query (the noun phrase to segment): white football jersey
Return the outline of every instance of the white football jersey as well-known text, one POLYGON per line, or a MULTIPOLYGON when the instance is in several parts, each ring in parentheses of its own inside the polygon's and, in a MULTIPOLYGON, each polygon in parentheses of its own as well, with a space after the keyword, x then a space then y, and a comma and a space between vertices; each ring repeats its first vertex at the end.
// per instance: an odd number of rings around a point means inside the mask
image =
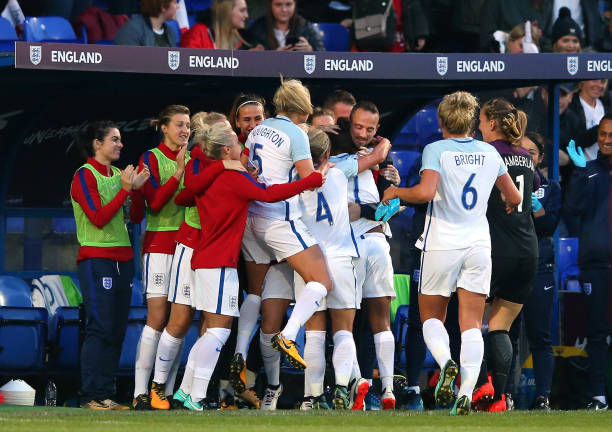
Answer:
MULTIPOLYGON (((311 158, 309 142, 306 133, 285 116, 278 116, 273 118, 266 119, 252 130, 244 146, 249 149, 249 164, 259 169, 258 181, 268 186, 278 184, 288 183, 295 180, 298 176, 294 164, 299 161, 311 158)), ((251 215, 273 219, 288 220, 294 220, 299 218, 301 213, 298 196, 276 203, 267 203, 255 201, 250 205, 249 211, 251 215)))
POLYGON ((423 235, 416 241, 416 246, 424 251, 460 249, 477 246, 491 247, 489 230, 486 214, 489 196, 497 178, 507 172, 506 166, 495 148, 489 144, 470 138, 452 138, 434 142, 426 146, 423 153, 421 172, 428 169, 436 171, 441 175, 434 199, 429 203, 423 235))
MULTIPOLYGON (((348 201, 360 204, 379 204, 380 198, 376 183, 372 172, 369 168, 354 176, 349 177, 348 186, 348 201)), ((361 218, 350 223, 356 236, 361 236, 373 228, 382 225, 385 233, 390 238, 391 232, 387 223, 385 223, 364 218, 361 218)), ((347 160, 358 160, 358 155, 354 154, 350 155, 346 154, 341 154, 330 157, 330 162, 338 163, 347 160)))
POLYGON ((339 256, 348 256, 359 257, 359 247, 350 225, 347 202, 347 185, 348 181, 344 172, 336 168, 330 168, 325 184, 313 191, 305 191, 300 196, 303 208, 302 213, 302 220, 306 225, 319 244, 326 257, 339 256))

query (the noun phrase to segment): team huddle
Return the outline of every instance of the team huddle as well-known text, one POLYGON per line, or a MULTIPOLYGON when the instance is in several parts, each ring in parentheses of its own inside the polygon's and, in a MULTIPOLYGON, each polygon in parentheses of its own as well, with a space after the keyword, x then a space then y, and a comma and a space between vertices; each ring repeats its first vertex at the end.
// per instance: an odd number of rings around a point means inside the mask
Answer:
MULTIPOLYGON (((458 92, 444 96, 437 110, 444 139, 425 146, 418 185, 399 189, 399 176, 392 166, 382 168, 392 144, 377 135, 379 112, 371 102, 359 102, 349 111, 352 139, 348 146, 339 139, 334 117, 327 125, 306 124, 313 111, 309 91, 297 80, 283 80, 273 98, 276 116, 265 119, 265 102, 257 95, 240 95, 229 118, 217 113, 190 114, 188 108, 175 104, 164 109, 155 123, 165 138, 158 147, 144 153, 137 168, 110 169, 110 162, 117 161, 121 144, 105 148, 108 135, 119 135, 113 125, 103 125, 89 143, 88 162, 75 175, 72 193, 80 244, 79 273, 86 258, 104 258, 117 261, 117 279, 130 274, 118 264, 128 260, 129 239, 118 210, 129 193, 131 197, 131 220, 138 223, 146 216, 143 263, 143 278, 149 314, 137 348, 133 409, 163 409, 179 405, 194 411, 204 410, 211 395, 209 385, 224 345, 234 336, 237 346, 222 378, 220 388, 256 408, 274 411, 284 387, 279 379, 283 354, 294 368, 304 369, 304 409, 362 410, 373 383, 362 376, 353 332, 356 311, 364 307, 372 331, 382 388, 380 399, 383 410, 397 408, 393 387, 395 340, 390 327, 390 304, 395 295, 392 264, 387 237, 391 236, 388 220, 400 211, 400 204, 428 204, 424 230, 415 247, 421 250, 418 296, 424 341, 442 370, 434 392, 437 406, 451 408, 451 414, 468 414, 473 407, 495 411, 505 411, 504 388, 509 363, 492 356, 483 364, 484 343, 481 328, 487 296, 494 298, 489 321, 490 343, 508 348, 508 330, 528 294, 538 258, 529 257, 523 262, 495 257, 490 230, 525 233, 526 241, 534 240, 532 191, 539 187, 530 155, 513 144, 524 133, 524 114, 503 100, 488 101, 480 110, 480 128, 485 142, 472 138, 480 105, 470 93, 458 92), (462 346, 458 362, 452 359, 444 323, 449 298, 457 292, 462 346), (201 312, 201 335, 190 351, 180 387, 173 391, 184 342, 196 310, 201 312), (326 330, 331 320, 335 385, 331 405, 324 392, 326 330), (267 385, 261 401, 253 389, 259 367, 248 369, 250 363, 263 364, 267 385), (260 315, 259 347, 261 359, 248 359, 249 345, 260 315), (306 327, 303 357, 294 343, 302 325, 306 327), (109 214, 95 221, 91 208, 97 205, 109 214), (233 318, 238 318, 237 331, 232 335, 233 318), (455 395, 455 379, 460 376, 459 393, 455 395), (115 197, 111 184, 122 189, 115 197)), ((86 390, 88 369, 81 372, 90 408, 103 409, 113 403, 108 392, 86 390)))

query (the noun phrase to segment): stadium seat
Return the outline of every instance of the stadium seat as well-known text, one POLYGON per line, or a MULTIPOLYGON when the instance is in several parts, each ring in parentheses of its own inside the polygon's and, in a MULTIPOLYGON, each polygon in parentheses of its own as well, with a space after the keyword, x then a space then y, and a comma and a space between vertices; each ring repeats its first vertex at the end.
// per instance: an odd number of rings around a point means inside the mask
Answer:
POLYGON ((95 44, 100 45, 115 45, 114 40, 110 39, 101 39, 97 41, 96 40, 95 44))
POLYGON ((30 290, 30 286, 20 278, 11 276, 0 276, 0 307, 17 307, 32 308, 32 303, 30 290))
POLYGON ((400 186, 402 187, 406 186, 406 178, 415 162, 421 155, 421 152, 408 150, 391 151, 390 154, 394 162, 394 165, 398 171, 401 179, 400 186))
POLYGON ((25 219, 22 217, 7 217, 6 220, 6 232, 9 233, 23 233, 24 231, 25 219))
POLYGON ((192 28, 197 22, 197 14, 193 13, 189 13, 188 16, 189 27, 192 28))
POLYGON ((0 52, 4 51, 13 52, 14 50, 14 43, 18 38, 15 29, 11 23, 7 19, 0 17, 0 52))
POLYGON ((178 22, 175 20, 171 20, 166 22, 167 23, 169 27, 171 27, 175 34, 177 38, 176 46, 180 46, 179 45, 181 34, 180 28, 178 22))
POLYGON ((81 322, 78 307, 65 306, 57 308, 55 314, 55 320, 53 324, 55 332, 55 338, 51 341, 52 345, 52 349, 49 361, 51 367, 57 371, 72 372, 79 367, 79 361, 80 345, 79 341, 81 322))
POLYGON ((212 4, 212 0, 185 0, 185 5, 188 12, 196 12, 205 10, 210 8, 212 4))
POLYGON ((558 246, 559 250, 558 272, 559 276, 560 289, 570 291, 580 291, 581 289, 578 279, 580 271, 577 264, 579 243, 578 242, 578 238, 559 238, 558 246))
POLYGON ((46 350, 47 328, 48 317, 47 312, 44 308, 2 306, 0 310, 0 375, 26 374, 33 374, 41 372, 43 368, 46 350))
POLYGON ((144 326, 146 322, 147 312, 147 306, 132 306, 130 309, 125 337, 123 342, 119 365, 119 373, 123 375, 131 375, 134 373, 134 369, 137 346, 144 326))
POLYGON ((56 233, 76 233, 76 220, 72 217, 70 218, 53 218, 52 223, 53 231, 56 233))
POLYGON ((142 283, 140 279, 134 278, 132 282, 132 294, 130 306, 141 306, 145 305, 145 301, 144 296, 142 283))
POLYGON ((25 40, 31 42, 47 42, 70 43, 83 43, 82 39, 78 39, 70 22, 62 17, 27 17, 24 26, 25 40))
POLYGON ((404 369, 406 364, 405 350, 406 336, 409 324, 409 305, 404 304, 399 306, 396 311, 392 327, 392 332, 393 332, 396 344, 396 359, 395 364, 396 368, 404 369))
POLYGON ((423 147, 432 142, 442 139, 442 134, 437 115, 437 108, 434 106, 430 106, 420 110, 417 114, 417 130, 421 146, 423 147))
POLYGON ((347 28, 337 23, 313 23, 313 26, 320 36, 324 44, 327 51, 349 51, 349 32, 347 28))
POLYGON ((190 351, 193 346, 196 342, 199 337, 199 323, 200 311, 196 311, 192 324, 185 336, 185 343, 181 360, 180 367, 185 367, 188 357, 190 351))

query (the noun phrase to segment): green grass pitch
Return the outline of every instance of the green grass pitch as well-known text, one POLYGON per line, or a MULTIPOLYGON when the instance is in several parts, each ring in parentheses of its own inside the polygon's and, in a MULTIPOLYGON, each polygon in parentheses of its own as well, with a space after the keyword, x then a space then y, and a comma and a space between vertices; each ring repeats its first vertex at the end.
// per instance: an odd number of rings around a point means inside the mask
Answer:
POLYGON ((466 417, 450 417, 447 412, 440 411, 417 413, 408 413, 404 411, 387 412, 302 412, 295 410, 266 413, 256 410, 221 412, 217 411, 198 413, 185 411, 163 412, 98 412, 75 408, 17 407, 0 405, 0 431, 42 431, 46 432, 67 431, 84 431, 88 432, 107 431, 152 432, 156 431, 173 432, 203 431, 246 432, 264 431, 270 432, 319 431, 339 432, 344 431, 356 432, 443 431, 573 431, 588 432, 612 430, 612 411, 602 412, 589 412, 581 411, 542 413, 521 411, 499 414, 476 413, 466 417))

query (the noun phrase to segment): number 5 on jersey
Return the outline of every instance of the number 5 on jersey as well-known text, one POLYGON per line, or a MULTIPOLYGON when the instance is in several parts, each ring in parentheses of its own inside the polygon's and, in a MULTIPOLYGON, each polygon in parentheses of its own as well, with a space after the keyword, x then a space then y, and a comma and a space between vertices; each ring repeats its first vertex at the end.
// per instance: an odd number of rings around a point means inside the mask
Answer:
POLYGON ((263 145, 259 144, 255 144, 252 148, 252 156, 250 160, 250 164, 252 168, 256 170, 259 174, 261 174, 263 170, 263 166, 261 158, 257 153, 257 150, 262 149, 263 145))

